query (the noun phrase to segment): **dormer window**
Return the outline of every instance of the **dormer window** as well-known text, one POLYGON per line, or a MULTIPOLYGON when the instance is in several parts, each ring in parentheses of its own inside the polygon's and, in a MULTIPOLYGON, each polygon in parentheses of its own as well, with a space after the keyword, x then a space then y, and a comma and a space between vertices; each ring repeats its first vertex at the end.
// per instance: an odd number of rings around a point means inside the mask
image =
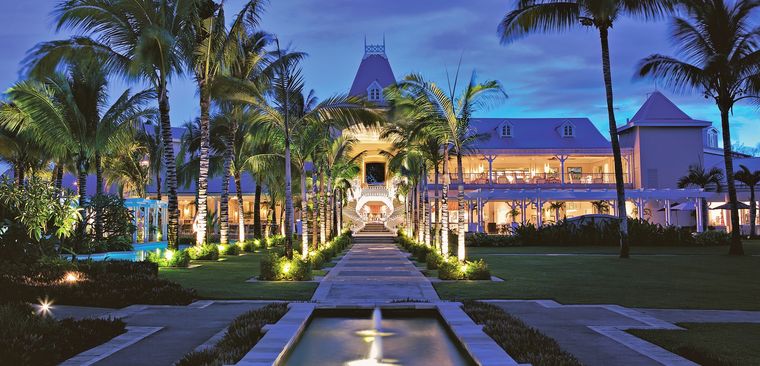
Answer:
POLYGON ((707 147, 712 148, 718 148, 718 133, 717 129, 711 127, 707 130, 706 139, 706 143, 707 147))
POLYGON ((572 123, 568 122, 566 122, 560 126, 560 131, 559 131, 562 137, 567 138, 574 137, 575 135, 575 127, 572 123))
POLYGON ((513 137, 513 126, 510 122, 506 122, 499 126, 499 132, 501 137, 513 137))
POLYGON ((368 87, 367 92, 368 98, 367 98, 369 101, 378 102, 383 100, 382 89, 382 88, 377 81, 375 81, 368 87))

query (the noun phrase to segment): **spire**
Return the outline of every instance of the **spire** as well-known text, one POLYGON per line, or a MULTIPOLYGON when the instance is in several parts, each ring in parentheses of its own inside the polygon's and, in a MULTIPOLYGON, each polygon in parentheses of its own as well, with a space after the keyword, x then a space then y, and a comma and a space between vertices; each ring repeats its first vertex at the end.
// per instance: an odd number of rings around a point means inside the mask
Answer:
POLYGON ((370 56, 375 55, 379 55, 387 59, 385 51, 385 35, 383 35, 383 40, 382 44, 367 44, 366 35, 365 36, 365 50, 364 59, 370 56))
POLYGON ((386 48, 386 40, 384 34, 382 44, 368 44, 365 36, 365 51, 350 90, 349 95, 356 96, 368 96, 368 89, 375 83, 382 89, 394 84, 396 81, 392 69, 385 52, 386 48))
POLYGON ((689 121, 692 119, 670 100, 657 90, 649 94, 648 98, 631 120, 632 121, 646 121, 650 122, 663 121, 689 121))

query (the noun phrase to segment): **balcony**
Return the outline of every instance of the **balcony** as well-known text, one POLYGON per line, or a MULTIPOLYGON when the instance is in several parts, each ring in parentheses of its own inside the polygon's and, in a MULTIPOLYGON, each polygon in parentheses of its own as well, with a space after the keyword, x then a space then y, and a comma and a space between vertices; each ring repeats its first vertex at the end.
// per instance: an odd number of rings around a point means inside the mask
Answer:
MULTIPOLYGON (((603 187, 614 186, 615 182, 615 173, 565 173, 564 182, 561 173, 534 173, 512 172, 501 172, 493 171, 492 181, 489 182, 488 173, 463 173, 463 177, 465 185, 478 187, 488 187, 493 186, 508 187, 544 187, 553 188, 569 186, 576 187, 603 187)), ((458 173, 450 173, 450 183, 455 185, 458 181, 458 173)), ((626 186, 633 186, 627 174, 624 174, 624 179, 626 186)), ((434 184, 434 176, 430 175, 428 179, 430 184, 434 184)), ((439 183, 443 183, 443 173, 439 177, 439 183)))

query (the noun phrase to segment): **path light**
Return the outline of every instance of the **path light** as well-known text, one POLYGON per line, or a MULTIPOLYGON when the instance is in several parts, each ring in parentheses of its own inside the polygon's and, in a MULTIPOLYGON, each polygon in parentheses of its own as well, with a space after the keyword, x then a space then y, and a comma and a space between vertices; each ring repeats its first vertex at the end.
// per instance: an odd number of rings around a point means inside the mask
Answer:
POLYGON ((43 316, 47 316, 51 314, 51 311, 53 302, 51 301, 46 297, 44 300, 40 299, 38 299, 39 303, 40 306, 38 310, 38 314, 43 316))
POLYGON ((69 271, 64 274, 63 281, 69 283, 75 283, 79 281, 80 277, 79 273, 73 271, 69 271))
POLYGON ((287 275, 290 272, 291 268, 291 263, 289 262, 285 262, 282 269, 283 274, 287 275))
POLYGON ((218 243, 217 248, 220 253, 220 254, 224 254, 226 252, 227 246, 224 244, 219 244, 218 243))
POLYGON ((167 261, 171 261, 174 255, 174 251, 170 249, 167 249, 164 253, 164 257, 167 261))

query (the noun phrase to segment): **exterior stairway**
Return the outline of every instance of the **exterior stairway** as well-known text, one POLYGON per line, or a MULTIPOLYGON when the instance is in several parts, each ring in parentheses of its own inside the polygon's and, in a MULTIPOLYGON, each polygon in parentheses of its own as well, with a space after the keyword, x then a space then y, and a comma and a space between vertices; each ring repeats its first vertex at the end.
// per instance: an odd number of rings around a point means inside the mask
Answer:
POLYGON ((380 223, 367 223, 359 232, 360 234, 371 235, 386 235, 393 234, 385 226, 384 224, 380 223))

